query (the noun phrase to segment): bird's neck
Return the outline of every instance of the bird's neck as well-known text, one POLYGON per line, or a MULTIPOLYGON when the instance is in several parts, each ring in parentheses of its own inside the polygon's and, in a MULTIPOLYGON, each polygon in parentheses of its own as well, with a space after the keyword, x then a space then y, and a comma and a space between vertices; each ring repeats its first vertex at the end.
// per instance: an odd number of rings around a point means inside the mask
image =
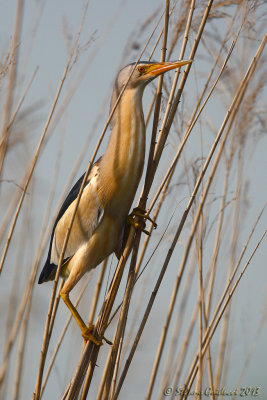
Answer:
POLYGON ((142 106, 142 98, 143 90, 141 89, 127 89, 124 93, 113 116, 112 125, 112 131, 107 149, 102 159, 102 170, 103 176, 110 191, 110 195, 114 197, 114 193, 118 193, 118 195, 129 197, 129 202, 132 202, 139 182, 142 174, 145 154, 145 127, 142 106))

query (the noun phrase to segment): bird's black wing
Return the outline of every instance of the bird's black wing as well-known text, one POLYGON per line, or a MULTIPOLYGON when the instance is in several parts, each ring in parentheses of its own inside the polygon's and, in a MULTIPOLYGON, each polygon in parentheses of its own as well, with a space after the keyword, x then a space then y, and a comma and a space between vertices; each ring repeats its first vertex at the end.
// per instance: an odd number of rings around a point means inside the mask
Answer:
MULTIPOLYGON (((49 280, 53 280, 55 276, 57 265, 54 259, 51 263, 51 256, 53 247, 53 243, 55 231, 58 223, 69 208, 72 203, 77 198, 84 178, 85 172, 75 184, 67 196, 61 207, 55 222, 52 230, 49 248, 48 255, 47 259, 39 278, 38 283, 42 283, 49 280)), ((85 187, 93 182, 92 178, 96 178, 99 165, 101 158, 101 156, 94 164, 86 182, 85 187)), ((92 219, 96 222, 91 224, 94 229, 100 222, 103 216, 103 211, 100 206, 96 211, 96 215, 92 215, 92 219), (101 211, 99 217, 99 210, 101 211)), ((68 254, 68 255, 63 261, 62 265, 67 262, 67 261, 72 255, 68 254)))
MULTIPOLYGON (((57 267, 55 264, 50 262, 51 256, 51 252, 54 234, 58 221, 59 221, 72 202, 76 199, 79 193, 83 180, 85 173, 78 179, 78 180, 72 188, 68 194, 66 198, 61 207, 56 219, 52 230, 47 259, 43 268, 40 275, 38 282, 40 284, 46 281, 53 279, 55 275, 57 267)), ((63 265, 69 258, 68 256, 67 258, 63 260, 63 265)), ((89 182, 88 180, 87 185, 89 182)))
MULTIPOLYGON (((56 219, 52 230, 47 259, 39 278, 38 283, 42 283, 46 281, 54 279, 57 267, 57 264, 55 260, 51 261, 51 255, 53 250, 53 246, 55 231, 58 223, 69 208, 78 195, 84 178, 85 172, 75 184, 67 196, 61 207, 56 219)), ((101 156, 95 163, 92 167, 91 171, 88 177, 84 188, 96 179, 98 172, 97 173, 101 159, 101 156)), ((95 229, 97 225, 101 222, 103 215, 103 210, 99 206, 95 211, 96 215, 92 214, 92 229, 95 229)), ((69 253, 63 261, 62 266, 73 255, 69 253)))
MULTIPOLYGON (((61 218, 70 205, 77 197, 79 193, 83 180, 85 173, 78 179, 78 180, 72 188, 68 194, 61 207, 55 222, 52 233, 52 235, 58 222, 61 218)), ((85 183, 87 184, 90 182, 88 181, 85 183)))

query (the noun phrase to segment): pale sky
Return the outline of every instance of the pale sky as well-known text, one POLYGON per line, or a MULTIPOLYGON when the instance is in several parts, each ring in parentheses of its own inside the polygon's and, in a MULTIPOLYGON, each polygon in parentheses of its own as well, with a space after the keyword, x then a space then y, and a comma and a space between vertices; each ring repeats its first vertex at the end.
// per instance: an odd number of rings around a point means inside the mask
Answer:
MULTIPOLYGON (((113 81, 120 67, 136 60, 156 21, 148 19, 157 10, 156 20, 162 11, 160 4, 165 2, 147 0, 125 1, 90 1, 84 28, 81 35, 81 49, 64 87, 60 101, 65 97, 77 80, 81 79, 70 102, 52 133, 37 165, 34 180, 37 190, 32 196, 33 186, 29 190, 27 204, 39 204, 31 209, 28 228, 32 235, 32 246, 26 250, 22 265, 29 263, 20 272, 19 291, 23 290, 31 264, 36 253, 45 209, 58 155, 58 148, 62 151, 59 173, 51 211, 51 217, 71 172, 93 126, 97 123, 97 127, 76 175, 75 180, 83 173, 92 154, 95 144, 108 116, 109 104, 113 81), (130 37, 134 37, 136 49, 126 48, 130 37)), ((31 160, 40 137, 66 64, 69 49, 68 36, 71 42, 80 24, 84 2, 79 0, 36 1, 29 0, 24 3, 23 26, 19 51, 19 77, 16 101, 20 98, 36 68, 37 73, 25 101, 24 107, 32 110, 24 133, 30 137, 27 146, 19 145, 7 160, 4 172, 4 179, 20 180, 26 160, 31 160)), ((238 288, 232 310, 231 352, 224 386, 230 390, 238 386, 261 387, 261 400, 267 397, 266 370, 266 344, 267 326, 265 317, 263 329, 259 331, 260 322, 266 310, 266 239, 253 259, 238 288), (254 346, 251 360, 240 383, 239 378, 250 348, 254 346)), ((183 252, 192 219, 190 217, 187 228, 175 251, 147 326, 120 398, 130 400, 142 399, 145 395, 161 331, 173 284, 183 252)), ((253 136, 247 146, 244 171, 248 183, 247 204, 241 212, 244 223, 240 232, 237 255, 241 250, 256 218, 266 201, 267 134, 258 138, 253 136)), ((23 384, 21 399, 31 398, 37 371, 45 321, 52 285, 48 284, 40 286, 36 284, 29 330, 30 339, 24 365, 27 385, 23 384)), ((188 199, 188 193, 185 189, 180 198, 175 191, 169 204, 170 208, 163 210, 153 244, 148 251, 147 259, 174 212, 174 221, 156 258, 149 264, 143 280, 135 290, 147 302, 164 256, 188 199)), ((81 349, 77 329, 72 325, 68 336, 58 357, 53 375, 48 383, 44 399, 59 399, 63 389, 73 374, 76 365, 73 361, 73 352, 78 362, 81 349), (77 342, 77 350, 73 349, 77 342)), ((203 45, 195 59, 192 73, 188 81, 181 105, 191 111, 196 98, 196 94, 200 92, 210 64, 203 56, 203 45)), ((0 18, 0 52, 2 60, 8 48, 13 28, 16 2, 2 0, 0 18)), ((230 101, 220 108, 216 95, 208 104, 203 120, 218 130, 230 101)), ((0 281, 1 287, 11 287, 17 260, 10 255, 0 281)), ((195 137, 189 143, 186 152, 188 162, 201 157, 199 140, 201 129, 198 125, 195 131, 195 137)), ((51 353, 69 314, 63 305, 58 314, 51 343, 51 353)), ((197 290, 197 270, 192 280, 192 292, 189 296, 185 320, 190 320, 197 290)), ((267 224, 266 211, 242 264, 242 268, 267 224)), ((215 136, 205 126, 202 131, 205 157, 215 136)), ((166 159, 174 154, 178 136, 172 132, 167 144, 166 159)), ((146 90, 143 107, 147 110, 152 91, 152 86, 146 90)), ((88 399, 95 399, 100 376, 96 376, 94 386, 88 399)), ((221 264, 228 268, 228 255, 220 252, 221 264)), ((4 214, 8 201, 8 191, 6 191, 0 213, 4 214)), ((2 309, 1 324, 5 324, 4 301, 1 295, 2 309)), ((93 291, 98 274, 94 273, 89 291, 93 291)), ((186 53, 186 59, 194 39, 192 31, 186 53)), ((211 239, 211 245, 207 244, 207 266, 213 243, 211 239)), ((102 367, 105 361, 104 350, 97 363, 102 367)), ((154 38, 143 58, 147 58, 155 42, 154 38)), ((196 335, 191 354, 195 354, 198 339, 196 335)), ((87 304, 83 302, 81 308, 84 315, 88 312, 87 304)), ((231 236, 231 227, 224 237, 226 244, 231 236)), ((266 88, 260 101, 267 103, 266 88)), ((157 175, 158 182, 165 172, 164 167, 157 175)), ((12 386, 7 387, 8 398, 12 397, 12 386)), ((181 343, 187 327, 186 323, 181 332, 181 343)), ((160 46, 154 56, 155 60, 160 58, 160 46)), ((115 270, 115 256, 112 260, 111 274, 115 270)), ((226 30, 222 23, 218 23, 218 31, 226 30)), ((214 349, 219 342, 219 334, 213 342, 214 349)), ((244 69, 248 66, 251 58, 244 61, 244 69)), ((99 154, 103 153, 106 143, 105 139, 99 154)), ((20 244, 17 238, 12 245, 16 247, 20 244)), ((260 42, 255 42, 253 56, 260 42)), ((5 336, 1 333, 1 348, 5 336)), ((179 173, 183 181, 183 167, 179 173)), ((152 130, 148 129, 148 141, 152 130)), ((229 201, 234 194, 230 190, 229 201)), ((216 179, 222 179, 220 173, 216 179)), ((2 98, 2 86, 0 92, 2 98)))

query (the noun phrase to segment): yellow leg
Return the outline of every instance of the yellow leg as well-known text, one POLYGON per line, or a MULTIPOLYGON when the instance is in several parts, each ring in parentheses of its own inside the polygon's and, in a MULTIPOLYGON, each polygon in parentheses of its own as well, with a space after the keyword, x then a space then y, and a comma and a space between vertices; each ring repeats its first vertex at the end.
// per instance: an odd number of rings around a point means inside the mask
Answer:
POLYGON ((60 293, 60 295, 63 300, 75 319, 81 330, 81 334, 84 339, 85 342, 89 341, 89 340, 99 346, 102 345, 102 340, 98 340, 93 336, 92 332, 94 328, 94 327, 91 323, 91 325, 87 327, 77 310, 72 303, 69 298, 69 295, 65 293, 60 293))
POLYGON ((140 229, 143 232, 148 235, 150 235, 150 233, 146 230, 144 228, 141 221, 141 223, 135 221, 134 217, 136 216, 141 218, 149 220, 153 225, 154 229, 155 227, 156 229, 157 225, 146 212, 146 211, 141 208, 142 207, 137 207, 135 208, 134 208, 131 214, 127 217, 127 221, 128 223, 133 225, 136 229, 140 229))

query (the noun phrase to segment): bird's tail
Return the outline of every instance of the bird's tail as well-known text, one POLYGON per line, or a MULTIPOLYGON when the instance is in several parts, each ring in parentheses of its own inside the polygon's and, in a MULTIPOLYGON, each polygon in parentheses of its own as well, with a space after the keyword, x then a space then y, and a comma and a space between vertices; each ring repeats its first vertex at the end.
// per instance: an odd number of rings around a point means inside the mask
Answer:
POLYGON ((38 284, 52 280, 55 278, 56 271, 58 266, 50 262, 48 257, 39 277, 38 284))

